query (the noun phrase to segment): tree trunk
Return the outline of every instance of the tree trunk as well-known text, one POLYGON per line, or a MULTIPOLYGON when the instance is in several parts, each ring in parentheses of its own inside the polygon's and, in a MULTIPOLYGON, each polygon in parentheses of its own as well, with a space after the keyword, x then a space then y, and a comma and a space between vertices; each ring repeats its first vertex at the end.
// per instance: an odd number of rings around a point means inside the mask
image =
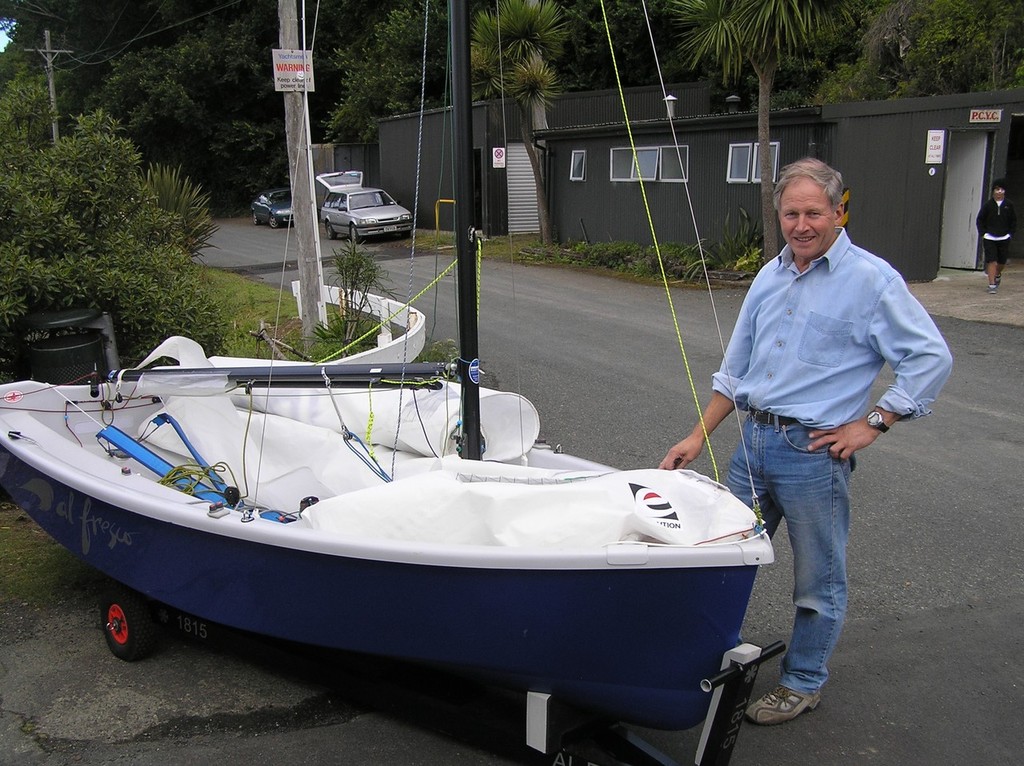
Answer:
POLYGON ((541 243, 547 245, 552 244, 553 240, 551 229, 550 214, 544 181, 543 168, 540 155, 533 141, 530 113, 530 106, 520 105, 520 116, 521 134, 533 173, 537 200, 540 235, 541 243))
POLYGON ((759 150, 757 160, 759 164, 761 181, 761 212, 763 236, 762 260, 766 262, 778 255, 779 251, 777 215, 773 203, 774 184, 772 155, 770 143, 770 101, 777 65, 772 62, 761 66, 755 65, 759 86, 757 127, 759 150))

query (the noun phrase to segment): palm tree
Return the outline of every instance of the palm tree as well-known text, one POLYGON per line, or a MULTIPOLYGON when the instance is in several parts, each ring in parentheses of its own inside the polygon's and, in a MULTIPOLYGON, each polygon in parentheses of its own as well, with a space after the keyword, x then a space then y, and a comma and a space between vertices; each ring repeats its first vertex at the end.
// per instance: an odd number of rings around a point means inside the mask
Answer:
POLYGON ((550 0, 502 0, 496 13, 480 11, 474 20, 471 51, 474 90, 480 98, 511 97, 519 107, 521 135, 532 168, 536 189, 541 240, 545 245, 552 242, 550 216, 545 189, 544 168, 532 135, 536 129, 546 127, 545 110, 558 91, 556 74, 547 62, 560 56, 567 35, 560 9, 550 0))
POLYGON ((784 55, 799 54, 809 47, 817 33, 834 25, 845 11, 837 0, 674 0, 675 12, 685 31, 678 50, 695 64, 711 57, 721 66, 725 82, 735 81, 740 75, 745 62, 752 66, 758 78, 758 132, 762 222, 764 234, 764 259, 770 259, 779 251, 773 204, 774 181, 770 145, 770 100, 780 59, 784 55))
POLYGON ((197 257, 203 249, 212 247, 211 240, 219 227, 214 223, 209 210, 210 195, 188 177, 182 174, 181 168, 157 164, 149 166, 145 175, 145 185, 154 196, 157 205, 163 210, 173 214, 178 222, 176 227, 182 247, 193 257, 197 257))

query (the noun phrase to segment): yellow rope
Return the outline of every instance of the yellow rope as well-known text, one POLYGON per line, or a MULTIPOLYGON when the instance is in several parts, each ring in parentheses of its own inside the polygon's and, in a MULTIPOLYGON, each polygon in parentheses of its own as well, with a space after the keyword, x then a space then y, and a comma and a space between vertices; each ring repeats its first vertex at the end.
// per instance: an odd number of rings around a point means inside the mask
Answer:
POLYGON ((367 390, 368 415, 365 436, 365 446, 370 458, 376 462, 376 458, 373 449, 372 434, 375 416, 373 409, 372 384, 367 390))
POLYGON ((633 163, 636 168, 644 207, 671 315, 684 367, 698 416, 704 435, 716 481, 719 477, 719 471, 704 420, 698 394, 681 335, 678 317, 675 308, 648 200, 645 185, 637 156, 636 147, 613 46, 604 0, 600 0, 600 6, 615 78, 633 158, 633 163))

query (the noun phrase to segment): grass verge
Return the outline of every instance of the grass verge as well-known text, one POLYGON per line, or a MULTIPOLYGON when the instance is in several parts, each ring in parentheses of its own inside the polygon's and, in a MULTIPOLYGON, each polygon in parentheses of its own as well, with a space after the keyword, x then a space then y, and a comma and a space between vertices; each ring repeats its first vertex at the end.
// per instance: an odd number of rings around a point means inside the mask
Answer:
POLYGON ((104 579, 102 575, 75 557, 46 534, 25 512, 9 501, 2 501, 0 505, 0 603, 19 603, 34 607, 46 606, 59 602, 68 591, 78 591, 104 579))

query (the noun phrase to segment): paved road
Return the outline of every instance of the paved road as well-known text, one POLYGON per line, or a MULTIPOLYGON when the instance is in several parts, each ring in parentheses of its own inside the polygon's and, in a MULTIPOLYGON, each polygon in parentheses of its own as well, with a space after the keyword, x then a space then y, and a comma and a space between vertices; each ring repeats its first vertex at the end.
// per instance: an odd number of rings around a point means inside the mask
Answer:
MULTIPOLYGON (((944 274, 940 282, 914 286, 948 339, 956 360, 954 373, 931 417, 895 428, 863 454, 856 473, 851 550, 851 610, 823 702, 817 711, 786 727, 744 727, 732 763, 738 766, 777 764, 1018 764, 1020 748, 1014 724, 1024 699, 1024 671, 1015 654, 1024 634, 1024 571, 1019 562, 1022 501, 1013 480, 1024 472, 1019 378, 1024 357, 1024 322, 1019 321, 1024 271, 1010 270, 998 296, 988 296, 976 274, 944 274), (980 322, 977 313, 998 307, 997 315, 980 322)), ((5 607, 0 624, 0 764, 191 764, 195 763, 510 764, 517 758, 415 726, 414 717, 376 712, 327 679, 312 679, 274 659, 168 639, 157 657, 130 666, 107 654, 90 608, 92 583, 69 588, 62 607, 41 611, 5 607)), ((520 389, 539 406, 546 437, 579 454, 626 467, 652 464, 692 422, 694 406, 661 289, 590 274, 488 261, 484 273, 482 343, 484 368, 499 387, 520 389)), ((778 563, 759 575, 743 635, 763 644, 788 635, 791 556, 786 540, 777 539, 778 563)), ((673 294, 690 369, 702 402, 721 352, 707 295, 678 289, 673 294)), ((434 256, 380 248, 398 286, 423 284, 435 270, 434 256)), ((692 762, 697 732, 643 733, 679 763, 692 762)), ((235 225, 216 256, 229 258, 237 236, 282 242, 288 233, 235 225)), ((742 290, 716 290, 715 305, 725 334, 736 315, 742 290)), ((436 335, 451 334, 446 284, 438 294, 436 335)), ((735 442, 735 428, 726 427, 714 440, 719 461, 725 460, 735 442)), ((246 245, 246 266, 258 271, 267 260, 246 245)), ((776 680, 770 667, 758 682, 759 691, 776 680)))

